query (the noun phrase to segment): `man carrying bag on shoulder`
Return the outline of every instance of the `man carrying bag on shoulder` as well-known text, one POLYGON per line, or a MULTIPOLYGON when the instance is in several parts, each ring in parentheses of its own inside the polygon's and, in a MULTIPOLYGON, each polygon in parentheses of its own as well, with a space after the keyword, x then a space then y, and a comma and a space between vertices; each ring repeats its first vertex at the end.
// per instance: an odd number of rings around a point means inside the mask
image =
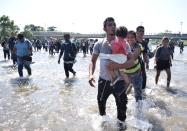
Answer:
POLYGON ((14 52, 15 52, 17 57, 18 71, 20 77, 23 77, 23 67, 25 67, 27 71, 29 76, 31 75, 31 69, 30 65, 32 61, 32 49, 31 42, 25 38, 23 34, 18 34, 17 39, 18 39, 14 47, 14 52))

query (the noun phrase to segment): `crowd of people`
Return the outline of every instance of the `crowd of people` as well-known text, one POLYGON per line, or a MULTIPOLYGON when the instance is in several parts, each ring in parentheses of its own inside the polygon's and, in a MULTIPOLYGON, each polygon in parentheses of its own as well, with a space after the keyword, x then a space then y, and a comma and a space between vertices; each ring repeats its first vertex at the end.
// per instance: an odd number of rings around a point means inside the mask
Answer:
MULTIPOLYGON (((172 66, 172 62, 174 50, 174 44, 170 44, 169 38, 163 36, 162 42, 157 48, 155 52, 151 52, 148 46, 149 39, 144 39, 144 35, 145 29, 143 26, 137 26, 136 31, 130 30, 123 26, 117 27, 114 18, 109 17, 104 20, 103 26, 106 36, 103 40, 99 41, 96 39, 77 39, 71 40, 70 34, 64 34, 64 39, 56 39, 51 37, 47 39, 39 40, 41 39, 35 39, 30 41, 22 34, 18 34, 17 38, 13 35, 9 38, 7 38, 1 43, 3 48, 4 56, 5 60, 12 58, 14 65, 18 64, 18 73, 21 78, 23 77, 23 67, 25 67, 27 71, 29 76, 32 75, 32 71, 30 65, 32 61, 33 49, 36 51, 40 51, 43 47, 43 50, 48 51, 50 55, 54 55, 55 53, 59 53, 58 62, 60 64, 62 55, 63 57, 64 69, 66 78, 69 79, 69 71, 75 76, 77 72, 73 68, 73 66, 76 61, 76 57, 77 53, 82 51, 84 58, 87 54, 91 54, 91 62, 89 66, 89 84, 94 87, 95 83, 94 74, 96 66, 96 62, 100 57, 100 70, 99 74, 97 99, 98 103, 99 112, 101 116, 106 115, 106 103, 109 96, 111 93, 114 96, 117 108, 117 116, 118 120, 119 120, 117 124, 120 129, 125 129, 126 112, 127 108, 127 96, 131 91, 132 86, 134 90, 134 95, 136 103, 137 113, 137 117, 140 117, 142 106, 142 101, 145 97, 146 82, 147 80, 146 69, 149 69, 149 59, 155 55, 156 73, 155 80, 155 84, 157 84, 161 71, 165 70, 167 74, 167 82, 166 86, 169 87, 171 79, 171 72, 170 67, 172 66)), ((181 51, 182 52, 184 46, 180 43, 181 51)))
POLYGON ((103 41, 97 43, 94 47, 93 53, 89 67, 89 85, 95 87, 95 83, 94 74, 96 66, 96 62, 100 57, 100 70, 98 84, 98 93, 97 98, 100 116, 106 115, 106 104, 107 100, 111 94, 114 96, 117 108, 117 118, 118 120, 117 125, 121 130, 126 129, 126 125, 125 122, 126 118, 127 102, 127 96, 133 86, 134 89, 134 95, 136 103, 136 117, 141 119, 142 115, 142 100, 144 100, 146 95, 145 93, 147 77, 146 73, 146 69, 149 69, 149 57, 153 57, 155 55, 156 72, 155 83, 156 84, 158 83, 158 79, 161 71, 165 70, 167 74, 167 82, 166 86, 169 87, 171 78, 171 72, 170 68, 172 64, 171 59, 173 55, 174 51, 169 43, 169 38, 163 36, 162 42, 157 48, 154 52, 150 52, 148 45, 149 39, 144 39, 144 34, 145 30, 143 26, 138 26, 135 31, 128 31, 126 27, 122 26, 117 28, 114 18, 110 17, 105 19, 103 24, 103 28, 106 34, 106 36, 103 41), (128 86, 131 82, 132 86, 128 86))
MULTIPOLYGON (((63 53, 65 58, 64 63, 68 63, 68 64, 64 64, 64 68, 67 79, 68 77, 68 71, 71 66, 69 66, 69 62, 65 62, 67 61, 71 61, 71 57, 69 58, 67 53, 72 53, 73 51, 73 56, 75 57, 78 52, 82 52, 83 53, 83 57, 86 57, 87 54, 92 54, 94 45, 98 40, 99 39, 75 39, 71 40, 69 34, 65 34, 63 39, 59 39, 51 37, 50 37, 46 39, 36 39, 28 40, 24 35, 25 34, 18 34, 16 38, 13 33, 10 38, 6 38, 2 41, 1 45, 3 48, 4 57, 5 61, 8 60, 12 59, 14 67, 18 66, 18 72, 20 77, 24 77, 22 72, 23 66, 27 69, 29 77, 31 74, 31 70, 30 65, 32 62, 32 56, 33 52, 38 52, 42 50, 42 49, 47 52, 49 52, 49 55, 54 55, 59 53, 59 58, 61 58, 61 57, 63 53), (73 48, 69 48, 68 46, 64 46, 65 44, 66 43, 71 43, 73 46, 73 48), (69 36, 68 40, 67 41, 67 36, 69 36)), ((58 63, 60 63, 60 59, 59 59, 58 63)), ((76 60, 74 59, 73 64, 76 60)))

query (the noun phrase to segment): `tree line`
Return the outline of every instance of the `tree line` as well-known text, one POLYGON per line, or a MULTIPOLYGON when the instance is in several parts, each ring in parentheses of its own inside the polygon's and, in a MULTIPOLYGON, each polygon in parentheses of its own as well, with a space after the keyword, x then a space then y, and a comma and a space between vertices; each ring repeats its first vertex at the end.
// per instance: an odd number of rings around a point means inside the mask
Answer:
MULTIPOLYGON (((17 35, 20 31, 20 27, 19 29, 18 25, 15 24, 14 20, 10 20, 9 16, 4 15, 0 17, 0 41, 4 40, 4 38, 9 37, 13 34, 13 35, 17 35)), ((24 30, 21 32, 28 38, 32 38, 32 34, 33 36, 32 32, 34 31, 56 31, 56 28, 58 27, 52 26, 48 27, 47 30, 45 30, 45 28, 41 26, 38 26, 33 24, 29 24, 24 26, 24 30)))

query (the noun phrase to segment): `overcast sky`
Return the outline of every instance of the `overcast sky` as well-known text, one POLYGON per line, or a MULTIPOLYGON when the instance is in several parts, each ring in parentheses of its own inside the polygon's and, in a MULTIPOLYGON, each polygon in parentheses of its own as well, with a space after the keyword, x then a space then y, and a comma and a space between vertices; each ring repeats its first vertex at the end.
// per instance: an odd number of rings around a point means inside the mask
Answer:
POLYGON ((181 21, 182 23, 182 32, 187 34, 187 0, 0 0, 0 16, 5 15, 9 16, 21 29, 27 24, 33 24, 43 26, 43 27, 54 26, 58 27, 58 30, 63 31, 77 32, 84 33, 103 33, 103 22, 106 17, 110 16, 114 17, 118 26, 124 25, 130 30, 135 30, 137 26, 141 24, 145 27, 146 33, 154 33, 163 32, 167 30, 177 33, 181 31, 181 21))

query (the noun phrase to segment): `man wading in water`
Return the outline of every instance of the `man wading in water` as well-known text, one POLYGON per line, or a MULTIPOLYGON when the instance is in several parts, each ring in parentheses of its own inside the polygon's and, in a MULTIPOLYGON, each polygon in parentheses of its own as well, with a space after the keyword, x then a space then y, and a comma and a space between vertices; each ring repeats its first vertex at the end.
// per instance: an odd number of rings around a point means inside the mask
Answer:
MULTIPOLYGON (((100 57, 100 71, 98 83, 98 93, 97 97, 99 110, 100 115, 102 116, 106 115, 105 108, 106 110, 106 102, 110 94, 113 94, 116 103, 117 109, 117 116, 118 120, 117 125, 120 130, 126 128, 125 122, 126 116, 126 112, 127 106, 126 108, 127 102, 127 97, 125 92, 127 87, 125 87, 125 83, 122 76, 120 80, 116 82, 112 87, 111 84, 111 76, 109 72, 108 68, 118 70, 124 68, 128 68, 134 65, 134 61, 129 59, 126 63, 122 64, 118 64, 110 61, 111 60, 105 59, 101 59, 100 57)), ((115 40, 115 36, 116 26, 114 19, 111 17, 109 17, 105 19, 103 26, 104 26, 104 30, 106 33, 106 38, 101 42, 96 43, 94 47, 93 54, 91 59, 91 63, 89 67, 89 84, 94 87, 93 81, 94 83, 95 81, 93 75, 95 70, 96 64, 97 59, 100 53, 107 54, 112 54, 112 48, 111 41, 115 40)))

